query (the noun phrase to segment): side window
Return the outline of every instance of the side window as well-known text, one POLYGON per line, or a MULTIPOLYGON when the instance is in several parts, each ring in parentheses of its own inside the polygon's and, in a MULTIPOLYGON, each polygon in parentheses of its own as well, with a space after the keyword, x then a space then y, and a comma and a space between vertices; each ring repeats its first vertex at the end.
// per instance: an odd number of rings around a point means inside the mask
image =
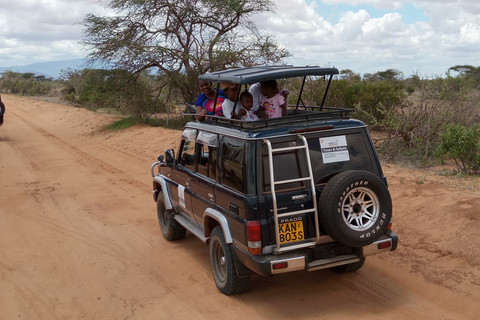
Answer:
POLYGON ((198 165, 197 168, 197 172, 212 179, 216 180, 216 169, 217 163, 216 159, 217 155, 217 146, 218 136, 212 133, 200 131, 197 138, 196 143, 196 157, 198 165))
POLYGON ((185 129, 182 134, 182 142, 180 151, 177 159, 178 163, 194 171, 195 159, 195 142, 197 131, 193 129, 185 129))
POLYGON ((211 164, 209 160, 209 152, 208 145, 203 144, 197 142, 197 147, 198 163, 197 172, 205 176, 209 176, 208 168, 211 164))
POLYGON ((222 144, 222 161, 221 165, 222 179, 222 183, 227 186, 241 192, 246 193, 246 184, 245 179, 246 175, 245 170, 245 160, 246 142, 235 138, 225 137, 222 144))
POLYGON ((195 142, 193 141, 187 141, 183 140, 182 148, 180 154, 179 159, 179 163, 184 166, 192 170, 194 170, 194 166, 195 160, 194 162, 195 156, 195 142))
POLYGON ((208 173, 209 171, 208 176, 213 179, 216 180, 217 176, 217 161, 218 151, 217 147, 213 147, 209 146, 209 154, 208 173))

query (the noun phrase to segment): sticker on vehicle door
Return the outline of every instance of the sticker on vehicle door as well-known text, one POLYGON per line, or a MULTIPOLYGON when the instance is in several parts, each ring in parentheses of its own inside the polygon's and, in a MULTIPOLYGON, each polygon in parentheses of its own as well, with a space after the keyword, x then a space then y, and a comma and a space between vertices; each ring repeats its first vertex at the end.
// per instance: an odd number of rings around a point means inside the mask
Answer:
POLYGON ((346 139, 346 136, 336 136, 332 137, 320 138, 320 144, 323 162, 324 163, 330 163, 348 161, 350 160, 349 156, 348 147, 346 139))
POLYGON ((179 205, 184 208, 186 208, 185 199, 185 187, 181 185, 178 185, 178 195, 179 205))

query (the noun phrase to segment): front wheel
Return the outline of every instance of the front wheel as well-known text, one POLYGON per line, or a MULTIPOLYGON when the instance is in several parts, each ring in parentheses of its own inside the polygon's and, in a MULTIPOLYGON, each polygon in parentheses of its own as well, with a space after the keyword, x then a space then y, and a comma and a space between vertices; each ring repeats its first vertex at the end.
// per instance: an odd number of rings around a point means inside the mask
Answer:
POLYGON ((224 235, 221 227, 217 226, 213 230, 211 235, 209 248, 212 273, 217 287, 222 293, 228 296, 238 294, 245 292, 249 289, 251 277, 240 278, 237 274, 231 246, 225 242, 224 235))
POLYGON ((185 237, 186 233, 186 229, 175 221, 174 221, 171 213, 167 211, 164 202, 164 196, 163 192, 159 192, 157 199, 157 214, 159 222, 160 227, 163 235, 167 240, 172 241, 181 239, 185 237))

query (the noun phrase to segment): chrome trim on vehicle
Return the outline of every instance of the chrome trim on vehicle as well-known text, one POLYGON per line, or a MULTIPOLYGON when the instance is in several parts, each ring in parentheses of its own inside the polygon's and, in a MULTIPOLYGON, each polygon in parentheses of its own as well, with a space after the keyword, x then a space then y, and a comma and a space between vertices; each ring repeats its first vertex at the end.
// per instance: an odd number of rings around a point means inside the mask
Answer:
MULTIPOLYGON (((326 235, 321 235, 323 236, 320 236, 317 246, 322 244, 334 242, 336 241, 331 238, 331 237, 326 235)), ((274 250, 276 247, 276 245, 271 245, 263 247, 262 252, 263 256, 264 255, 274 254, 274 250)), ((308 240, 311 238, 307 239, 308 240)))
POLYGON ((305 256, 297 256, 299 257, 294 257, 290 258, 277 260, 273 261, 270 262, 271 272, 273 274, 277 274, 301 270, 305 270, 306 266, 305 261, 305 256), (283 263, 285 262, 287 263, 287 267, 282 269, 273 269, 273 265, 279 263, 283 263))
MULTIPOLYGON (((230 228, 227 220, 225 216, 221 213, 211 208, 207 208, 205 211, 203 219, 205 222, 205 217, 208 217, 207 216, 212 218, 218 222, 222 228, 224 234, 225 242, 229 244, 233 243, 233 239, 231 234, 230 232, 230 228)), ((207 237, 209 236, 206 233, 207 229, 205 227, 204 229, 204 236, 207 237)))
POLYGON ((173 208, 173 206, 171 202, 169 193, 169 189, 165 180, 162 176, 163 175, 156 175, 153 180, 160 184, 163 191, 165 208, 168 210, 174 209, 173 208))
POLYGON ((364 247, 363 248, 363 255, 364 257, 381 253, 385 252, 392 251, 393 245, 393 239, 387 236, 383 236, 383 237, 371 244, 364 247), (390 246, 386 248, 380 249, 378 248, 380 244, 386 243, 390 241, 390 246))
POLYGON ((354 254, 350 254, 352 255, 342 255, 331 258, 326 259, 322 259, 310 262, 308 265, 307 271, 312 271, 329 268, 337 266, 342 265, 353 263, 360 261, 360 258, 354 254))
POLYGON ((185 217, 181 214, 175 214, 173 217, 176 221, 184 227, 195 236, 205 243, 207 243, 207 242, 209 238, 208 238, 204 236, 202 231, 199 227, 192 223, 185 217))
POLYGON ((161 164, 161 162, 159 161, 154 163, 153 163, 151 167, 151 173, 152 177, 153 177, 157 176, 154 174, 154 167, 161 164))

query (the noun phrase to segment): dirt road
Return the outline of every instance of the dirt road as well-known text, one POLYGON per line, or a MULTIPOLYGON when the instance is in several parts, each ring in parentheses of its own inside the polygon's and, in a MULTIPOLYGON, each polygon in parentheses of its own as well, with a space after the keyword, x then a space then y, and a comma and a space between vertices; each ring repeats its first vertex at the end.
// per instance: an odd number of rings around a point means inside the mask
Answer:
POLYGON ((398 250, 382 256, 368 258, 364 267, 356 274, 338 275, 327 270, 286 274, 268 278, 255 277, 251 292, 228 298, 217 291, 211 275, 207 247, 191 235, 178 242, 170 243, 163 240, 156 218, 156 207, 151 195, 150 165, 164 149, 177 147, 179 132, 139 125, 117 133, 101 131, 101 126, 114 120, 112 116, 22 97, 1 94, 7 109, 4 125, 0 129, 0 319, 370 319, 479 319, 480 312, 480 191, 478 178, 459 179, 385 165, 394 204, 394 228, 401 240, 398 250))

